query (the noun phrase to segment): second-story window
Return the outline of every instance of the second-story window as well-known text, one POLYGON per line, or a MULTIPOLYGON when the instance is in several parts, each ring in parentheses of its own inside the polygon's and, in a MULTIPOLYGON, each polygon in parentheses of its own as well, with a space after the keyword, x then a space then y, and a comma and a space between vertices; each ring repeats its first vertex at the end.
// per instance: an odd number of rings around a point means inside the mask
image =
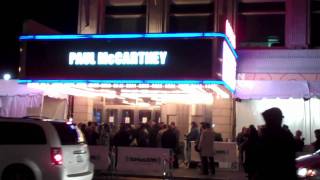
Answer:
POLYGON ((169 9, 169 21, 168 26, 169 24, 168 32, 205 32, 214 30, 214 5, 213 0, 187 0, 189 1, 181 0, 172 0, 169 9))
POLYGON ((285 37, 285 1, 283 0, 275 1, 271 2, 251 1, 243 0, 239 2, 238 11, 237 35, 238 43, 238 47, 243 48, 249 48, 256 47, 261 48, 280 47, 284 47, 285 37))
POLYGON ((320 0, 312 0, 311 3, 311 8, 310 6, 311 14, 311 45, 314 47, 320 47, 320 28, 319 24, 320 20, 320 0))
POLYGON ((105 21, 104 32, 107 33, 145 33, 146 31, 146 4, 145 0, 124 0, 122 1, 108 0, 106 4, 105 12, 105 21))

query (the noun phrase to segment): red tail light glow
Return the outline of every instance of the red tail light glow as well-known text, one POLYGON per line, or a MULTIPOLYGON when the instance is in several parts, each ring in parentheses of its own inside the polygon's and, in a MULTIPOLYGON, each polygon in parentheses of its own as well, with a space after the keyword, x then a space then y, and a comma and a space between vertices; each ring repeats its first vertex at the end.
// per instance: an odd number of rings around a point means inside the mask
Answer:
POLYGON ((62 152, 61 148, 51 148, 51 162, 55 165, 61 165, 63 162, 62 152))

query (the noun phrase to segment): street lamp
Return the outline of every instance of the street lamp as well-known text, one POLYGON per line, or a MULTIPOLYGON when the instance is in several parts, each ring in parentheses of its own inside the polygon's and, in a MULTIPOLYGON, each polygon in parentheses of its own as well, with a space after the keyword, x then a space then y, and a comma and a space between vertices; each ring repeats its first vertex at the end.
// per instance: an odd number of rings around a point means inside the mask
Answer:
POLYGON ((6 80, 10 80, 11 79, 11 75, 12 74, 7 73, 3 74, 3 79, 6 80))

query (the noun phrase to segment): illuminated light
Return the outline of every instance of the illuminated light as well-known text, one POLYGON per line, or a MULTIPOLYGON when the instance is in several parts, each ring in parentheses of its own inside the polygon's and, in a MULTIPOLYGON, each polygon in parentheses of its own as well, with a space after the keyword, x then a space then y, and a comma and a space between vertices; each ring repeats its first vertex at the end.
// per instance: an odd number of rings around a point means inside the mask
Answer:
POLYGON ((54 84, 36 83, 29 83, 28 82, 27 87, 30 88, 41 90, 47 93, 48 94, 65 94, 77 96, 87 97, 91 98, 98 97, 103 96, 101 97, 112 98, 117 98, 116 93, 115 91, 99 90, 91 90, 90 92, 90 89, 80 89, 65 85, 66 84, 54 84))
POLYGON ((230 23, 227 19, 226 21, 225 26, 225 33, 228 38, 230 41, 234 49, 236 49, 236 36, 230 23))
POLYGON ((62 152, 61 148, 51 148, 51 160, 52 164, 56 165, 60 165, 64 163, 63 162, 62 152))
POLYGON ((172 88, 176 88, 176 85, 174 84, 165 84, 165 88, 172 89, 172 88))
POLYGON ((179 83, 178 88, 187 88, 191 86, 187 84, 186 84, 180 84, 179 83))
POLYGON ((100 87, 103 88, 111 88, 112 86, 112 84, 108 84, 110 83, 106 84, 100 84, 100 87))
POLYGON ((140 84, 139 83, 138 88, 149 88, 151 86, 148 84, 140 84))
POLYGON ((166 62, 167 52, 168 51, 124 51, 118 51, 114 53, 106 52, 69 52, 69 65, 72 66, 80 66, 84 65, 86 66, 91 65, 106 66, 110 66, 133 65, 137 65, 141 66, 146 65, 165 65, 166 62))
POLYGON ((307 176, 308 169, 306 168, 299 168, 297 172, 297 175, 301 178, 303 178, 307 176))
POLYGON ((114 117, 112 116, 109 117, 109 122, 112 123, 114 122, 114 117))
POLYGON ((308 169, 307 176, 312 177, 314 177, 316 175, 316 171, 312 169, 308 169))
POLYGON ((6 80, 10 80, 12 78, 11 75, 12 74, 6 73, 4 74, 3 75, 3 79, 6 80))
POLYGON ((216 84, 223 85, 224 85, 224 82, 223 81, 211 80, 205 80, 204 79, 203 84, 212 85, 216 84))
POLYGON ((136 88, 138 86, 135 84, 126 84, 125 87, 128 88, 136 88))
POLYGON ((138 102, 134 104, 134 105, 142 107, 148 107, 151 105, 149 103, 143 102, 138 102))
POLYGON ((155 84, 199 84, 203 82, 199 80, 198 80, 145 80, 146 83, 155 84))
POLYGON ((225 36, 226 35, 222 33, 208 32, 206 34, 205 32, 203 36, 206 37, 220 37, 224 38, 225 36))
POLYGON ((95 59, 95 52, 70 52, 69 55, 69 65, 96 65, 97 63, 95 59))
POLYGON ((151 88, 162 88, 164 86, 161 84, 153 84, 152 83, 151 88))
POLYGON ((34 39, 34 36, 32 35, 23 35, 25 36, 21 36, 20 35, 19 40, 30 40, 34 39))
POLYGON ((101 84, 95 83, 90 83, 89 82, 88 87, 94 88, 98 88, 100 85, 101 84))
POLYGON ((217 93, 217 97, 220 98, 221 97, 222 98, 226 98, 226 99, 230 98, 229 94, 222 90, 220 87, 216 86, 212 86, 211 89, 217 93))
POLYGON ((223 45, 223 55, 222 72, 222 80, 233 90, 235 89, 236 83, 236 73, 237 63, 235 58, 230 50, 230 49, 226 42, 224 40, 223 45))
POLYGON ((199 37, 203 37, 203 33, 153 33, 151 34, 145 34, 144 38, 184 38, 199 37))
POLYGON ((199 88, 206 87, 210 87, 210 85, 223 85, 229 90, 233 93, 234 91, 228 84, 223 81, 219 80, 17 80, 18 83, 23 84, 32 84, 36 83, 45 84, 75 84, 75 87, 78 87, 82 85, 77 86, 77 84, 84 84, 88 87, 99 88, 103 87, 107 88, 111 88, 114 86, 118 88, 121 87, 125 87, 127 83, 128 84, 136 84, 136 86, 139 86, 139 84, 148 84, 148 88, 152 87, 157 88, 167 88, 171 89, 176 88, 180 85, 194 85, 199 88), (116 84, 121 84, 123 85, 118 85, 116 84))
POLYGON ((57 153, 54 157, 55 161, 60 162, 62 159, 62 155, 58 154, 57 153))
POLYGON ((61 39, 59 40, 68 39, 86 39, 89 37, 86 35, 35 35, 33 36, 35 40, 54 40, 61 39))
POLYGON ((145 36, 142 34, 107 34, 105 35, 90 35, 89 38, 98 39, 125 39, 129 38, 127 39, 134 38, 142 38, 145 36))
POLYGON ((32 83, 79 83, 87 83, 106 84, 218 84, 223 85, 224 83, 223 81, 217 80, 25 80, 21 79, 23 80, 17 80, 19 84, 32 83))
POLYGON ((115 88, 123 88, 124 86, 124 84, 112 84, 112 87, 115 88))
POLYGON ((129 124, 130 122, 130 117, 125 117, 125 124, 129 124))

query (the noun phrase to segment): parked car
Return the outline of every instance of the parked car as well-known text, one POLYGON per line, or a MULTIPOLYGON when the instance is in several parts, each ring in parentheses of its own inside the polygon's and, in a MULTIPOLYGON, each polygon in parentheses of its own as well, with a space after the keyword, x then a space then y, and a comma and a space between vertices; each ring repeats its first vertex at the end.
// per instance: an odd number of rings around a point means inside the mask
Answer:
POLYGON ((297 174, 299 178, 304 179, 320 179, 320 150, 318 150, 318 151, 312 154, 309 154, 301 156, 297 158, 296 158, 297 174))
POLYGON ((20 179, 27 180, 91 180, 93 176, 94 168, 93 164, 89 160, 89 152, 87 144, 84 143, 84 138, 81 132, 76 125, 68 123, 64 121, 50 120, 30 118, 6 118, 0 117, 0 176, 1 180, 16 180, 20 179))

